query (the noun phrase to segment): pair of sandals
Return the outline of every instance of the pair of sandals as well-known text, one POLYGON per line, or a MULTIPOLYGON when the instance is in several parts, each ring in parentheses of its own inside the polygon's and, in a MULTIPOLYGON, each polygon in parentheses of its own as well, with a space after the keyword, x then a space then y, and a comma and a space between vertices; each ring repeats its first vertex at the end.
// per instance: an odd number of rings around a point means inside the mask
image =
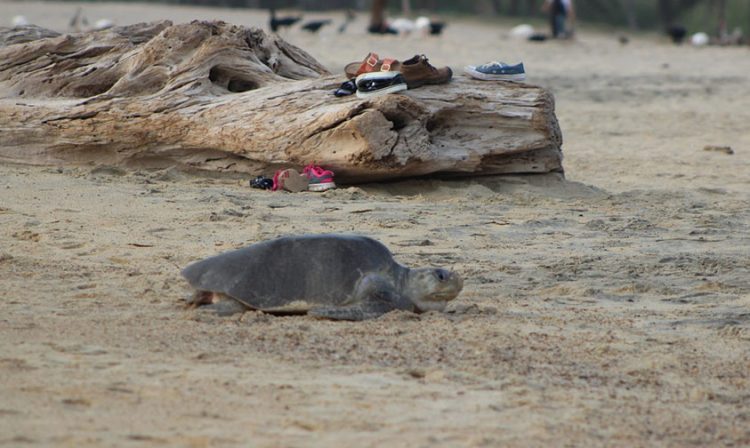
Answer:
POLYGON ((354 62, 347 64, 344 71, 349 79, 343 83, 334 93, 335 96, 340 97, 351 95, 357 92, 356 78, 360 75, 378 71, 386 72, 391 71, 398 71, 400 67, 400 62, 392 58, 380 59, 377 53, 370 52, 362 62, 354 62))

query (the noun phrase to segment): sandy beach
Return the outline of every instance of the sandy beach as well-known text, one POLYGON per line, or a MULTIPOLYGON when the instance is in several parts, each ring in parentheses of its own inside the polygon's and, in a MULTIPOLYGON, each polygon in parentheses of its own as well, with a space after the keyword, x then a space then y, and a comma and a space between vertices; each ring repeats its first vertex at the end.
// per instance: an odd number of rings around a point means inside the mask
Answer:
MULTIPOLYGON (((565 174, 442 180, 427 179, 349 186, 322 193, 273 193, 249 188, 247 179, 191 176, 171 169, 156 172, 127 171, 116 168, 0 166, 0 380, 0 446, 322 446, 750 446, 750 47, 675 47, 657 35, 635 35, 623 46, 613 33, 580 27, 576 41, 532 43, 506 37, 512 24, 455 18, 441 37, 376 37, 365 34, 362 14, 343 36, 334 30, 344 15, 337 11, 333 25, 312 36, 294 28, 281 34, 335 72, 372 51, 402 59, 425 53, 434 66, 450 65, 459 77, 464 64, 492 61, 525 62, 529 82, 552 90, 562 131, 565 174), (275 316, 254 312, 226 318, 182 305, 190 290, 178 271, 192 261, 276 236, 320 232, 364 233, 381 241, 407 266, 449 266, 464 275, 465 289, 444 313, 393 313, 365 322, 334 322, 303 316, 275 316), (705 146, 730 146, 733 153, 704 150, 705 146)), ((154 20, 220 19, 247 26, 266 26, 266 11, 81 3, 90 21, 108 17, 118 25, 154 20)), ((0 2, 3 21, 21 13, 34 23, 63 32, 78 3, 0 2)))

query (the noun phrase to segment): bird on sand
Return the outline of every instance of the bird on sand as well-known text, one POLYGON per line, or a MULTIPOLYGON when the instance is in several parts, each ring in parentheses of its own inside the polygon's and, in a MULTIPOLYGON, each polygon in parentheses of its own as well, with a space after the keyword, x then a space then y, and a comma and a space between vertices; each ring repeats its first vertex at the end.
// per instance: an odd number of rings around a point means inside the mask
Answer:
POLYGON ((415 22, 416 29, 423 35, 440 35, 446 25, 446 22, 440 22, 432 20, 423 16, 416 19, 415 22))
POLYGON ((78 7, 74 15, 71 19, 69 23, 69 27, 72 31, 76 32, 80 32, 84 28, 88 26, 88 20, 83 14, 82 7, 78 7))
POLYGON ((341 34, 345 32, 349 24, 350 23, 356 19, 356 16, 354 12, 350 9, 346 11, 345 19, 344 22, 340 25, 338 29, 338 33, 341 34))
POLYGON ((114 22, 109 19, 103 18, 96 21, 93 26, 93 30, 105 30, 114 27, 114 22))
POLYGON ((447 22, 436 22, 432 21, 430 24, 430 34, 433 35, 440 35, 447 24, 445 23, 447 22))
POLYGON ((416 26, 415 22, 409 19, 405 18, 396 18, 388 23, 388 27, 396 31, 399 35, 404 36, 409 34, 416 30, 416 26))
POLYGON ((30 23, 26 17, 21 15, 17 15, 12 18, 12 27, 15 28, 24 27, 30 25, 30 23))
POLYGON ((296 16, 276 17, 275 9, 271 8, 270 13, 271 15, 269 23, 270 29, 274 32, 278 32, 280 28, 285 27, 289 27, 293 25, 303 18, 300 16, 296 16))
POLYGON ((687 30, 684 26, 678 25, 669 25, 666 30, 666 34, 670 36, 674 44, 681 44, 685 38, 687 34, 687 30))
POLYGON ((326 19, 322 20, 315 20, 309 21, 303 24, 301 28, 306 31, 313 33, 317 33, 320 29, 322 27, 332 22, 331 19, 326 19))

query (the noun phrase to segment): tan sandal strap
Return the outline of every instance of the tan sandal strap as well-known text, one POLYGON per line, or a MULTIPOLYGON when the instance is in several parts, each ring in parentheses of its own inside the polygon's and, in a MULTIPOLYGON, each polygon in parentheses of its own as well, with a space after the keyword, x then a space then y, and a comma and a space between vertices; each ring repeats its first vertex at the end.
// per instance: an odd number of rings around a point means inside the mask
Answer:
POLYGON ((359 74, 371 72, 375 70, 375 67, 379 61, 379 56, 375 53, 371 52, 357 70, 356 75, 358 76, 359 74))
POLYGON ((387 58, 385 59, 384 59, 381 67, 381 71, 391 71, 392 65, 397 62, 397 60, 392 58, 387 58))
POLYGON ((379 56, 378 55, 374 53, 370 53, 367 58, 365 62, 365 63, 371 67, 375 67, 377 64, 379 60, 379 56))

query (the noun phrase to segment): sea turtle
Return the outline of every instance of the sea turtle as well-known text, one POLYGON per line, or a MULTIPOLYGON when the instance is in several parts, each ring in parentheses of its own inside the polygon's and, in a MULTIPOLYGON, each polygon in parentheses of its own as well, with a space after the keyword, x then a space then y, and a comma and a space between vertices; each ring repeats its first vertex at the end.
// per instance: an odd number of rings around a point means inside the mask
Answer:
POLYGON ((182 270, 182 274, 197 291, 191 300, 194 305, 213 304, 221 314, 249 308, 279 314, 306 313, 320 317, 344 320, 362 320, 377 317, 391 310, 400 309, 419 313, 431 310, 443 310, 448 302, 456 297, 462 289, 463 280, 457 273, 441 268, 410 269, 394 261, 391 252, 381 243, 368 237, 355 235, 325 234, 321 235, 289 236, 261 242, 196 262, 182 270))

